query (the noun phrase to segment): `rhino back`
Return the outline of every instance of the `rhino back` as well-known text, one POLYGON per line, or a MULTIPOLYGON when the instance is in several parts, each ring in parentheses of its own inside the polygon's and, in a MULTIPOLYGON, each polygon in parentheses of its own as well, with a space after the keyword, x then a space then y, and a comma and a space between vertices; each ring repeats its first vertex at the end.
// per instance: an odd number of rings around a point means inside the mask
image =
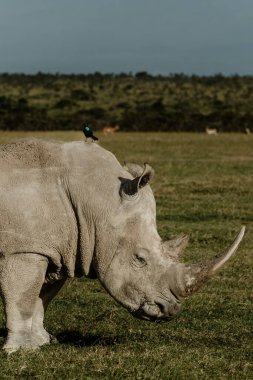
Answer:
POLYGON ((37 168, 61 165, 60 156, 61 146, 59 143, 45 140, 41 139, 31 138, 29 139, 18 140, 8 144, 4 144, 0 145, 0 162, 1 168, 10 168, 14 169, 23 168, 37 168))

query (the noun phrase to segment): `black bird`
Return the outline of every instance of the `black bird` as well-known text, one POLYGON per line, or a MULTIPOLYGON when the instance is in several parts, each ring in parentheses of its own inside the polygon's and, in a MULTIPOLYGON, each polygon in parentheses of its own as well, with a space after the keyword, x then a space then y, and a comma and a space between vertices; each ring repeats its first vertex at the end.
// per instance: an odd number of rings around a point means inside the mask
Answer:
POLYGON ((91 138, 93 142, 94 141, 97 141, 98 139, 97 137, 93 135, 93 133, 92 129, 88 124, 84 124, 83 128, 83 132, 86 138, 87 141, 87 138, 91 138))

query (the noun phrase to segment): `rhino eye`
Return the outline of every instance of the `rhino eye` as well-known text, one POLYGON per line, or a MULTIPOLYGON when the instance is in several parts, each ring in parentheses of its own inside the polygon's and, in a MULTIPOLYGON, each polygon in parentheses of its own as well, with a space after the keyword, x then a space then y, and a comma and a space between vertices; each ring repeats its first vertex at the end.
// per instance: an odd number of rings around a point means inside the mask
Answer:
POLYGON ((139 268, 146 266, 144 265, 148 265, 147 264, 146 260, 141 253, 136 253, 134 256, 135 262, 136 266, 141 267, 139 268))

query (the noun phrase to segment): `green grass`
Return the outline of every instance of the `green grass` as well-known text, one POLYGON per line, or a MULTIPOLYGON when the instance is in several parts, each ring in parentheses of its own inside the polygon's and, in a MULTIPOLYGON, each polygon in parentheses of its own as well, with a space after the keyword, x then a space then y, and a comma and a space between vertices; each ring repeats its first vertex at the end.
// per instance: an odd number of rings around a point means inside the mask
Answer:
MULTIPOLYGON (((237 254, 223 270, 196 294, 186 301, 181 314, 168 324, 153 324, 136 320, 114 302, 98 283, 84 278, 70 280, 50 306, 46 318, 46 328, 57 337, 61 344, 53 344, 35 352, 18 352, 7 357, 4 353, 0 353, 0 379, 26 378, 47 379, 253 379, 253 356, 252 343, 253 318, 252 307, 253 295, 252 291, 253 201, 253 137, 236 134, 222 134, 215 137, 202 134, 175 134, 151 133, 135 134, 119 133, 108 137, 99 136, 101 145, 114 152, 120 161, 150 162, 155 169, 156 175, 152 186, 157 200, 157 216, 159 232, 163 238, 170 238, 182 232, 191 234, 190 244, 185 255, 185 261, 202 260, 215 254, 231 242, 243 223, 248 229, 245 238, 237 254)), ((0 143, 30 135, 65 140, 78 140, 83 138, 80 132, 16 133, 0 132, 0 143)), ((0 344, 4 343, 4 315, 0 308, 0 344)))

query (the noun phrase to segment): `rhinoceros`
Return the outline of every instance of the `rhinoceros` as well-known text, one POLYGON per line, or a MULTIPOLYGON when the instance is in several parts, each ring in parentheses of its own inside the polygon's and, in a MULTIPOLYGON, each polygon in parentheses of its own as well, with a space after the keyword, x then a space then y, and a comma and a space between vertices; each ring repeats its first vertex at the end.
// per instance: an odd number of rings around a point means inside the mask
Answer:
POLYGON ((189 237, 183 235, 168 241, 162 241, 157 231, 156 222, 156 203, 149 183, 155 173, 147 163, 142 167, 136 164, 128 164, 128 169, 120 165, 115 156, 95 143, 77 142, 60 142, 33 138, 13 142, 0 147, 0 290, 5 310, 8 335, 3 348, 9 353, 21 348, 35 348, 50 342, 51 337, 43 325, 44 314, 50 302, 58 292, 68 277, 85 276, 98 279, 111 296, 134 316, 141 319, 152 321, 168 321, 179 312, 183 299, 195 291, 225 263, 237 249, 244 234, 243 226, 230 248, 212 260, 202 264, 187 264, 179 261, 189 237))

